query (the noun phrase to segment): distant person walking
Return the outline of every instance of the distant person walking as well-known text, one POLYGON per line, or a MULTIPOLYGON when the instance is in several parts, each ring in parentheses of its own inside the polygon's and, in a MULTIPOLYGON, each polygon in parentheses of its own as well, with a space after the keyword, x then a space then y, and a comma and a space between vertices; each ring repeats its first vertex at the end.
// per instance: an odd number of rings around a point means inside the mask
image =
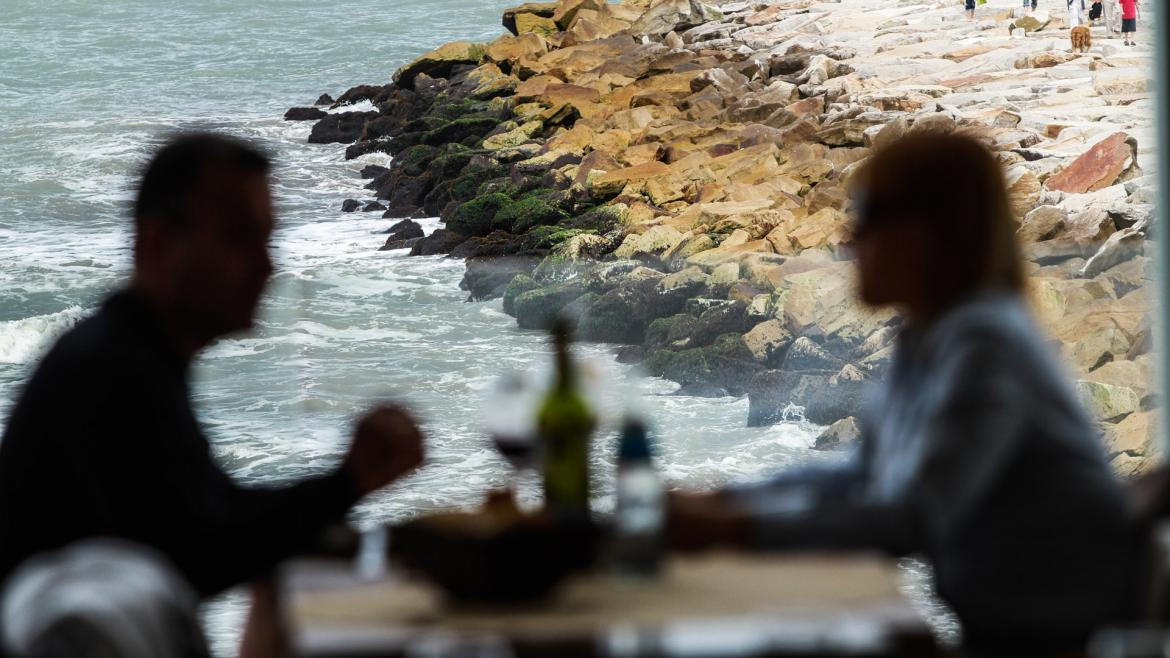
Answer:
POLYGON ((1138 0, 1119 0, 1121 11, 1121 30, 1125 45, 1130 46, 1136 45, 1135 38, 1137 26, 1138 12, 1138 0))
POLYGON ((971 20, 975 19, 974 18, 976 5, 976 0, 965 0, 966 19, 971 20))
POLYGON ((1069 17, 1069 27, 1071 28, 1082 24, 1086 9, 1084 0, 1067 0, 1068 13, 1069 17))

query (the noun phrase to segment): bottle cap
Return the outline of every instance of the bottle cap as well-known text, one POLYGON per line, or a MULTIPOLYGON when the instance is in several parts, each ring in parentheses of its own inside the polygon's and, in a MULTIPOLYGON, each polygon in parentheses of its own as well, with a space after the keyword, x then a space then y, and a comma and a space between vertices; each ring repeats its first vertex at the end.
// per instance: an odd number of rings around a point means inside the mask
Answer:
POLYGON ((619 443, 618 462, 648 462, 651 458, 649 439, 645 425, 641 422, 636 420, 626 420, 619 443))

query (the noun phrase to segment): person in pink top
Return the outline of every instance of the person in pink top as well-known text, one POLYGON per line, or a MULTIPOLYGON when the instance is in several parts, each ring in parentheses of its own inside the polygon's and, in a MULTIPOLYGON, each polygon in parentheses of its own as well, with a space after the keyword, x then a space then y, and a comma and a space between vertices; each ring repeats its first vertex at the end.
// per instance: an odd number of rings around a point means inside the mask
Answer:
POLYGON ((1138 0, 1118 0, 1121 6, 1122 30, 1125 45, 1131 46, 1135 44, 1136 27, 1138 15, 1138 0))

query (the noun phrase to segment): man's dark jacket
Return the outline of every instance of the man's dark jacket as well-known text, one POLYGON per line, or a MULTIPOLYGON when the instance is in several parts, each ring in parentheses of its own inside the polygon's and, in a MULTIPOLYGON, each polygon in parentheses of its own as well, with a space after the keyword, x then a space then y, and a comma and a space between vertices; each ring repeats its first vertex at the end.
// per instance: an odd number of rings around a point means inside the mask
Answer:
POLYGON ((34 372, 13 410, 0 443, 0 584, 21 561, 36 553, 95 536, 120 537, 160 549, 203 595, 261 576, 280 560, 308 546, 327 524, 339 520, 359 496, 349 478, 340 471, 277 489, 239 487, 216 465, 190 406, 187 364, 170 345, 158 319, 144 299, 129 290, 110 297, 96 315, 84 321, 59 340, 34 372))

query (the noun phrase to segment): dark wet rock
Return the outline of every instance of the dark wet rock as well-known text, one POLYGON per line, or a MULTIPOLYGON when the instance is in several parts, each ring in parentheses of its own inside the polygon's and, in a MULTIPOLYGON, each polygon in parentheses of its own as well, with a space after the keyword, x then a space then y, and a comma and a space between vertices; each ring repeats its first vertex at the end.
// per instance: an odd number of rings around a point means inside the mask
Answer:
POLYGON ((435 185, 423 200, 422 209, 423 213, 428 216, 440 216, 446 206, 453 201, 452 194, 453 182, 448 180, 442 180, 435 185))
POLYGON ((392 137, 400 132, 405 122, 403 119, 387 116, 379 116, 370 120, 365 124, 361 140, 374 140, 392 137))
POLYGON ((786 355, 781 366, 782 370, 790 371, 823 370, 837 371, 844 365, 843 361, 831 354, 807 337, 802 336, 795 339, 788 348, 786 355))
POLYGON ((390 153, 390 142, 387 140, 379 141, 359 141, 347 147, 345 153, 345 160, 351 160, 372 153, 390 153))
POLYGON ((314 104, 317 105, 330 105, 335 102, 333 98, 328 94, 321 94, 314 104))
POLYGON ((420 175, 427 170, 431 161, 441 152, 437 147, 419 144, 410 147, 401 152, 396 156, 392 166, 393 170, 401 170, 405 175, 414 176, 420 175))
POLYGON ((420 211, 425 198, 434 185, 433 177, 425 172, 419 176, 399 175, 400 171, 393 171, 391 177, 378 191, 378 198, 387 202, 388 210, 384 216, 391 218, 401 218, 413 216, 420 211))
POLYGON ((448 253, 468 238, 467 236, 448 229, 437 229, 430 235, 420 239, 413 246, 410 253, 411 256, 424 256, 444 254, 448 253))
POLYGON ((350 198, 344 200, 341 206, 341 211, 349 213, 357 211, 361 206, 361 202, 355 199, 350 198))
POLYGON ((524 237, 501 231, 494 231, 485 236, 472 236, 451 252, 451 257, 464 259, 487 258, 499 258, 516 255, 522 255, 534 258, 539 258, 539 254, 531 252, 526 246, 524 237))
POLYGON ((426 133, 421 141, 426 144, 435 145, 454 143, 460 143, 470 138, 479 139, 489 132, 499 123, 498 119, 486 117, 464 117, 453 121, 426 133))
POLYGON ((390 89, 393 85, 358 85, 347 90, 333 103, 333 107, 338 107, 357 103, 368 100, 373 101, 390 89))
POLYGON ((374 179, 389 172, 389 168, 379 165, 367 165, 360 170, 359 176, 364 179, 374 179))
POLYGON ((422 143, 425 132, 417 131, 410 131, 397 135, 389 140, 388 147, 390 154, 396 156, 403 151, 411 147, 422 143))
POLYGON ((547 330, 558 316, 563 308, 588 292, 579 281, 573 280, 552 285, 529 290, 515 297, 512 306, 519 327, 523 329, 534 329, 547 330))
POLYGON ((371 201, 364 205, 361 209, 362 212, 366 212, 385 211, 387 207, 376 201, 371 201))
POLYGON ((312 107, 293 107, 286 111, 283 118, 289 121, 297 121, 318 120, 327 116, 329 114, 320 108, 312 107))
POLYGON ((308 139, 308 143, 351 143, 355 141, 361 136, 366 121, 378 116, 378 112, 341 112, 326 116, 315 124, 308 139))
POLYGON ((660 350, 648 362, 651 372, 677 382, 697 394, 701 389, 717 395, 729 394, 737 396, 746 394, 754 376, 763 369, 753 361, 741 334, 726 334, 717 338, 712 345, 676 351, 660 350), (652 369, 659 369, 657 374, 652 369))
POLYGON ((424 238, 411 238, 407 239, 389 239, 383 246, 379 248, 379 251, 387 251, 399 249, 411 249, 424 238))
POLYGON ((658 316, 650 314, 656 305, 651 303, 658 293, 656 280, 646 279, 638 281, 628 281, 601 295, 585 312, 578 327, 578 336, 580 340, 625 344, 637 344, 642 342, 647 327, 658 316))
POLYGON ((750 329, 750 321, 747 315, 747 304, 741 301, 729 301, 725 303, 713 306, 700 314, 691 337, 690 346, 710 345, 721 335, 731 333, 742 334, 750 329))
POLYGON ((865 386, 865 382, 842 378, 830 371, 792 372, 788 371, 768 370, 756 375, 748 388, 749 408, 748 425, 754 427, 774 424, 785 419, 791 410, 790 405, 803 408, 804 417, 814 423, 827 425, 849 416, 856 416, 861 408, 865 386))
POLYGON ((460 283, 460 288, 468 291, 471 300, 480 301, 501 297, 510 283, 519 275, 530 273, 537 262, 533 257, 519 256, 505 256, 503 257, 480 257, 468 259, 466 263, 466 271, 460 283))
POLYGON ((691 340, 698 326, 698 318, 689 314, 682 313, 657 319, 650 323, 645 333, 644 345, 649 354, 662 349, 679 350, 693 347, 691 340))
POLYGON ((392 238, 405 239, 424 236, 424 231, 421 225, 410 219, 403 219, 390 227, 385 233, 392 238))

